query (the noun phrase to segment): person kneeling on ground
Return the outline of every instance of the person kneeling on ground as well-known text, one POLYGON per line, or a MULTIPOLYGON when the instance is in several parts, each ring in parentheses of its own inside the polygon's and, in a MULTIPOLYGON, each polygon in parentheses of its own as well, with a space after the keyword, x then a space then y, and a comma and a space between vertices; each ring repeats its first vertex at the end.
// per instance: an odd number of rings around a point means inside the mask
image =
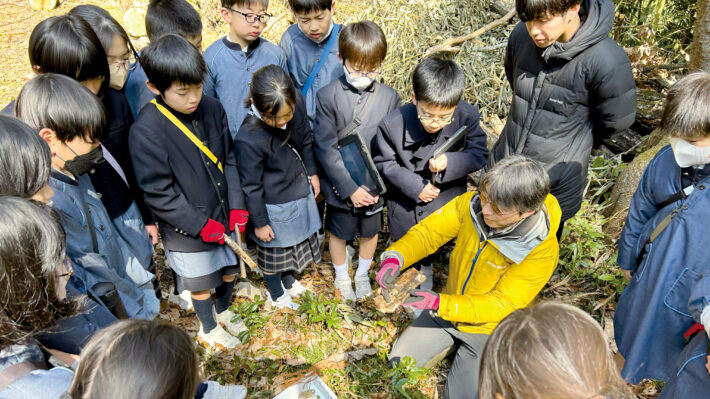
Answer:
POLYGON ((588 314, 574 306, 553 302, 547 302, 513 312, 502 321, 491 335, 484 349, 481 365, 479 397, 483 399, 520 399, 527 398, 550 399, 556 398, 579 399, 630 399, 636 397, 621 377, 615 365, 601 326, 588 314))
POLYGON ((393 288, 400 271, 435 251, 442 245, 456 237, 456 244, 450 258, 450 272, 445 289, 441 294, 426 290, 414 290, 404 305, 425 310, 403 333, 394 344, 390 354, 390 361, 394 364, 407 355, 413 357, 420 367, 433 367, 450 349, 456 352, 446 384, 445 398, 477 397, 480 356, 488 337, 503 318, 515 310, 527 306, 548 281, 557 263, 559 249, 556 234, 561 214, 558 202, 549 192, 549 177, 539 163, 521 155, 515 155, 502 160, 485 175, 479 191, 462 194, 416 225, 382 254, 382 266, 377 275, 377 281, 384 290, 393 288))

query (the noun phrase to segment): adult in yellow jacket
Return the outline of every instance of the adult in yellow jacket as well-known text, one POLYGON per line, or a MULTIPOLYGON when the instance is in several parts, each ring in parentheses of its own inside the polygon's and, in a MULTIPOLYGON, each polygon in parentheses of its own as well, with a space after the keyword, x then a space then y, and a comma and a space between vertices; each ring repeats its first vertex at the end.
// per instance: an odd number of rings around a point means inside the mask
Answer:
POLYGON ((435 251, 447 242, 456 237, 456 244, 450 258, 449 275, 445 289, 440 293, 415 289, 404 305, 424 310, 396 341, 389 355, 393 364, 406 355, 415 358, 419 366, 431 367, 440 354, 454 348, 456 353, 447 381, 445 398, 477 397, 480 357, 488 337, 503 318, 515 310, 528 306, 548 281, 557 264, 559 248, 556 234, 561 215, 559 203, 549 192, 549 178, 543 167, 537 162, 521 155, 513 155, 499 162, 484 176, 480 191, 462 194, 410 229, 407 234, 386 250, 382 256, 382 265, 376 279, 384 289, 388 289, 402 270, 435 251))

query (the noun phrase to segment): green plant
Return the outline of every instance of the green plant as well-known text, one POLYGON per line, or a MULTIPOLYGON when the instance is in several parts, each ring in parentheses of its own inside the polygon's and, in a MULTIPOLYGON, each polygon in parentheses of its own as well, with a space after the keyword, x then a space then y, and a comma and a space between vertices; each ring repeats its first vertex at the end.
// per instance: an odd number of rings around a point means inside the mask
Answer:
POLYGON ((248 342, 254 334, 262 329, 270 317, 261 314, 259 310, 266 301, 257 294, 252 301, 244 301, 238 304, 233 304, 229 309, 241 317, 248 329, 248 330, 241 332, 238 337, 242 343, 248 342))
POLYGON ((324 294, 322 293, 317 296, 310 291, 306 291, 302 298, 302 303, 298 309, 300 313, 305 314, 310 323, 324 323, 329 328, 340 328, 343 317, 338 310, 339 300, 335 298, 330 300, 326 300, 324 294))
POLYGON ((405 390, 406 387, 413 387, 427 375, 428 370, 422 367, 416 366, 416 361, 412 358, 408 356, 404 356, 392 369, 387 372, 386 377, 391 378, 392 388, 398 393, 409 399, 412 399, 409 394, 405 390))

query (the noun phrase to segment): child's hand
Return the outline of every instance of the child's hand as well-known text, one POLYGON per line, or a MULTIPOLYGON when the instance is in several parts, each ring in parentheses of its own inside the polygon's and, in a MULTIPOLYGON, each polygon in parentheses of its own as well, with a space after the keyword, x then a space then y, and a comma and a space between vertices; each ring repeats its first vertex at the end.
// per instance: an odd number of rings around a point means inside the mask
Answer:
POLYGON ((420 200, 427 203, 430 202, 438 196, 441 190, 430 183, 427 183, 427 184, 418 196, 420 200))
POLYGON ((210 243, 215 242, 220 244, 224 244, 224 239, 225 227, 220 223, 210 218, 200 231, 200 235, 203 241, 210 243))
POLYGON ((266 225, 264 226, 255 228, 255 234, 259 240, 266 242, 270 242, 275 237, 274 234, 273 230, 271 229, 270 225, 266 225))
POLYGON ((446 169, 448 160, 446 154, 443 154, 439 156, 440 157, 430 159, 429 162, 429 168, 431 172, 436 173, 440 172, 446 169))
POLYGON ((313 188, 314 193, 314 197, 318 197, 318 196, 320 192, 320 183, 319 178, 317 175, 314 175, 310 176, 310 182, 313 188))
POLYGON ((234 231, 238 228, 239 232, 242 233, 245 231, 246 223, 247 225, 249 215, 248 211, 244 210, 232 209, 230 212, 230 224, 229 222, 230 231, 234 231))
POLYGON ((355 207, 359 207, 366 206, 374 204, 379 200, 379 196, 373 196, 368 193, 363 187, 359 187, 350 197, 352 202, 355 207))
POLYGON ((158 242, 158 230, 155 224, 150 224, 152 225, 147 225, 145 226, 146 230, 147 233, 150 239, 151 239, 152 245, 156 245, 158 242))

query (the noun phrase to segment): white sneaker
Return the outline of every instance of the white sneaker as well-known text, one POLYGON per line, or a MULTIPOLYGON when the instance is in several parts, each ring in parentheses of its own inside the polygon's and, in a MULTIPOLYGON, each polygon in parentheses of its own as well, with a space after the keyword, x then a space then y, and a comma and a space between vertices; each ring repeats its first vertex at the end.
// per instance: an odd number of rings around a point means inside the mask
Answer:
POLYGON ((285 292, 293 298, 299 297, 300 296, 309 290, 301 284, 298 280, 295 280, 295 281, 290 289, 287 289, 284 287, 285 292))
POLYGON ((203 399, 242 399, 246 398, 247 390, 244 386, 238 385, 221 385, 214 381, 208 381, 204 383, 208 386, 203 396, 203 399))
POLYGON ((269 305, 278 309, 289 308, 294 310, 298 310, 299 305, 293 302, 291 296, 286 292, 280 297, 275 301, 271 298, 270 292, 267 292, 266 296, 267 298, 267 302, 269 305))
POLYGON ((189 291, 182 291, 179 295, 175 295, 171 286, 170 291, 168 297, 168 301, 176 304, 184 310, 191 310, 193 307, 192 302, 191 295, 189 291))
POLYGON ((433 266, 431 265, 422 265, 420 270, 421 274, 425 276, 426 280, 420 284, 419 288, 423 290, 432 290, 433 288, 433 266))
POLYGON ((372 291, 370 281, 368 275, 361 276, 355 275, 355 293, 357 299, 363 299, 369 295, 372 291))
POLYGON ((335 289, 339 290, 344 302, 349 300, 354 303, 357 298, 355 292, 353 291, 351 278, 350 280, 349 276, 347 279, 336 279, 334 282, 335 289))
POLYGON ((237 337, 243 332, 248 330, 248 329, 239 315, 228 309, 218 314, 213 307, 213 312, 216 322, 223 324, 227 332, 236 337, 237 337))
POLYGON ((219 324, 207 334, 203 330, 203 326, 201 325, 199 330, 198 337, 204 341, 211 346, 214 347, 218 344, 228 349, 234 348, 241 343, 239 339, 231 335, 219 324))

